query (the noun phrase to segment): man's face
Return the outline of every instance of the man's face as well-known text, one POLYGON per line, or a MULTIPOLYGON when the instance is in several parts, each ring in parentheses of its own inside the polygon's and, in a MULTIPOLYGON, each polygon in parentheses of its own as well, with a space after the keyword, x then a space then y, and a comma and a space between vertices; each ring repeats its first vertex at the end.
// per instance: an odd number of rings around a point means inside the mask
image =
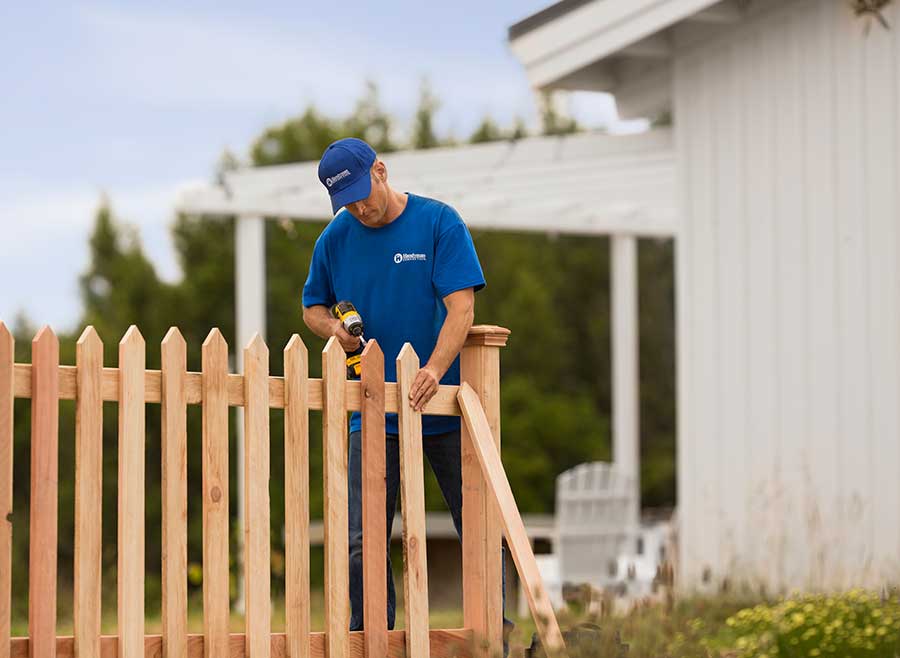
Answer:
POLYGON ((372 183, 370 195, 365 199, 345 205, 348 212, 364 225, 373 228, 377 228, 387 224, 385 217, 387 211, 389 195, 389 190, 386 180, 386 170, 382 162, 377 160, 370 171, 372 183))

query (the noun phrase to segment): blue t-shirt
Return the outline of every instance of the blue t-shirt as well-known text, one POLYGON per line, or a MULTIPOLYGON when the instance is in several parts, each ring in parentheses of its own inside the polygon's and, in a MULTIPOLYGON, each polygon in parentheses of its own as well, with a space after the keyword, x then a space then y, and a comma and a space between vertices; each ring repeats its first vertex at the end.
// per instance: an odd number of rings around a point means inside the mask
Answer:
MULTIPOLYGON (((466 288, 482 289, 486 283, 472 239, 464 222, 453 208, 436 200, 409 194, 405 209, 393 222, 380 228, 366 227, 345 210, 338 213, 321 234, 316 242, 302 299, 303 306, 325 305, 329 307, 341 299, 351 301, 363 317, 366 339, 376 338, 385 356, 385 379, 396 382, 396 357, 405 342, 411 342, 423 366, 431 356, 447 313, 443 297, 466 288)), ((424 416, 422 434, 438 434, 459 429, 459 417, 424 416)), ((459 385, 459 360, 458 356, 440 382, 449 385, 459 385)), ((386 414, 386 433, 398 434, 397 414, 386 414)), ((361 429, 360 413, 356 412, 351 417, 350 432, 361 429)))

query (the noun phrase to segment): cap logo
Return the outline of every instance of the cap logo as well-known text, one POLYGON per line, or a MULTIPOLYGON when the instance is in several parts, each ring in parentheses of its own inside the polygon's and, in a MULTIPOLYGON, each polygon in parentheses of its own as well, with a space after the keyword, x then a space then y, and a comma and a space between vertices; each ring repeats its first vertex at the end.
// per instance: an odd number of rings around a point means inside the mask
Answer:
POLYGON ((351 175, 349 170, 345 169, 334 176, 326 178, 325 182, 328 187, 332 187, 336 183, 341 180, 351 175))

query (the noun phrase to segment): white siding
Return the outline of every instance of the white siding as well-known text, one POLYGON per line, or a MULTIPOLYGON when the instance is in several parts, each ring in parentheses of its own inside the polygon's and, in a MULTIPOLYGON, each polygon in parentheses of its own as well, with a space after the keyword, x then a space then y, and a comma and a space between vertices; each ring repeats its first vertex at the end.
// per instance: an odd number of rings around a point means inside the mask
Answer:
POLYGON ((842 1, 804 0, 781 5, 712 40, 677 54, 674 67, 674 115, 684 229, 678 248, 679 412, 679 500, 682 582, 690 588, 700 584, 705 571, 717 581, 764 583, 773 588, 875 585, 900 577, 900 238, 900 125, 900 7, 895 3, 888 9, 892 32, 874 24, 868 34, 842 1))

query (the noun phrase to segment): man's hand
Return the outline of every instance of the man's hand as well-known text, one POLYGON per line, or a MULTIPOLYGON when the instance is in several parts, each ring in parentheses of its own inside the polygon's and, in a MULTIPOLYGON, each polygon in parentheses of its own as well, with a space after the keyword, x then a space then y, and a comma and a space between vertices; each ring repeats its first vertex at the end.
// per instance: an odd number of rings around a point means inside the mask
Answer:
POLYGON ((440 381, 440 376, 435 371, 433 367, 427 365, 419 370, 411 387, 409 396, 410 406, 417 411, 422 411, 426 405, 436 393, 438 389, 440 381))
POLYGON ((359 337, 354 336, 348 333, 340 320, 335 319, 335 326, 333 330, 333 335, 337 337, 344 351, 349 353, 354 351, 359 347, 361 342, 359 337))

